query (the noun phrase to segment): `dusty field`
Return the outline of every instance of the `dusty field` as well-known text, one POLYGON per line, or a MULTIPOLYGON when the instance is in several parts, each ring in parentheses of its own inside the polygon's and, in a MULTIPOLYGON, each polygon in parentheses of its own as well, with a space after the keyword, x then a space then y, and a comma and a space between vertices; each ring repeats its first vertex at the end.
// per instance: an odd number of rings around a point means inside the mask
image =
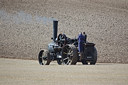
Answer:
POLYGON ((51 65, 47 66, 40 66, 37 61, 31 60, 24 60, 12 59, 8 59, 0 58, 0 85, 127 85, 128 83, 128 64, 113 64, 103 63, 99 63, 95 65, 91 65, 85 66, 80 63, 74 66, 69 65, 67 66, 60 66, 55 63, 57 62, 52 62, 51 65))
POLYGON ((124 63, 128 63, 128 0, 0 0, 0 56, 6 57, 23 58, 33 59, 37 59, 38 52, 43 48, 47 48, 47 43, 51 42, 52 32, 52 21, 55 20, 59 20, 59 32, 64 32, 69 37, 73 38, 78 36, 79 32, 84 31, 87 33, 88 37, 88 41, 96 44, 96 47, 98 51, 98 62, 109 62, 124 63))

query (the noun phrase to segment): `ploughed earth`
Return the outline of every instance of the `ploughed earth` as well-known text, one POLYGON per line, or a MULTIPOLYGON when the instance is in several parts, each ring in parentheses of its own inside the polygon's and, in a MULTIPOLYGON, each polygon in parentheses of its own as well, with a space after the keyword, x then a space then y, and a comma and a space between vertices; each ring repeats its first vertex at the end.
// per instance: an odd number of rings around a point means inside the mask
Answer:
POLYGON ((87 41, 96 44, 96 47, 98 51, 98 62, 124 63, 128 63, 128 0, 0 0, 0 56, 5 57, 13 58, 30 59, 37 59, 38 52, 42 49, 47 49, 47 47, 48 43, 52 42, 51 38, 53 34, 52 35, 53 29, 53 20, 57 20, 59 21, 58 28, 58 33, 65 33, 68 37, 73 38, 77 38, 79 33, 85 31, 87 35, 87 41))

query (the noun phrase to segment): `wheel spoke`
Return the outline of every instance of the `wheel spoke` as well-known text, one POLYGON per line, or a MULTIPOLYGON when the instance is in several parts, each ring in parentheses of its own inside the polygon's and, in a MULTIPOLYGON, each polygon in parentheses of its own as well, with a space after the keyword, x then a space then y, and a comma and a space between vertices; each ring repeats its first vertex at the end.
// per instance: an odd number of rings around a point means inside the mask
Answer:
POLYGON ((67 60, 68 58, 69 60, 68 56, 67 58, 64 58, 63 61, 67 60))
POLYGON ((63 56, 62 60, 62 64, 66 64, 67 65, 72 64, 76 64, 77 62, 77 56, 78 58, 77 53, 77 48, 74 46, 66 46, 63 48, 63 52, 62 55, 63 53, 62 58, 63 56))

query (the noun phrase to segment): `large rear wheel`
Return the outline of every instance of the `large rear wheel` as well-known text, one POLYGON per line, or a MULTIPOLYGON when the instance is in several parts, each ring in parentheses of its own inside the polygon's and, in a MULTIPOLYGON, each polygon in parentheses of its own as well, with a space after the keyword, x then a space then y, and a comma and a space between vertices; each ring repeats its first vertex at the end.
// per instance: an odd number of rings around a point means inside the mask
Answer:
POLYGON ((63 64, 70 65, 68 64, 75 65, 76 64, 78 59, 78 55, 77 48, 73 45, 65 45, 62 50, 62 61, 61 59, 62 63, 63 64))

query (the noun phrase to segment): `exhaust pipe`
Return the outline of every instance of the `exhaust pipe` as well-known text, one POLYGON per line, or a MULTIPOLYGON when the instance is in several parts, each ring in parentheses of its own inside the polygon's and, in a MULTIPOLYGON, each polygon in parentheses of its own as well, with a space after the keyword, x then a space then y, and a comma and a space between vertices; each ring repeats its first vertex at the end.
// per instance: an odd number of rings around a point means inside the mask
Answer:
POLYGON ((54 43, 57 37, 58 25, 58 21, 55 21, 54 19, 53 24, 53 39, 54 43))

